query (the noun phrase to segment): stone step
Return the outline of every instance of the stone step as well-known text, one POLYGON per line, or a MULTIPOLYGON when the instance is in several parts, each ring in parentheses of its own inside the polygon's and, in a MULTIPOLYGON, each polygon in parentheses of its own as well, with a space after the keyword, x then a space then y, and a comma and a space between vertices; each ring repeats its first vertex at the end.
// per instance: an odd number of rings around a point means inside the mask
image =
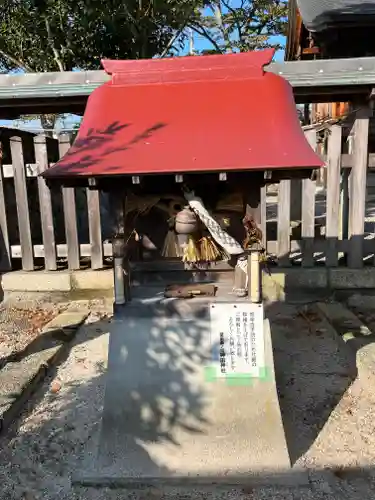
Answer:
POLYGON ((352 340, 359 337, 366 337, 372 334, 371 330, 351 311, 342 304, 337 302, 330 302, 325 303, 317 303, 317 306, 320 312, 325 316, 345 342, 352 340))
POLYGON ((336 302, 330 302, 328 303, 316 303, 317 308, 326 318, 336 331, 337 333, 348 346, 355 358, 356 366, 359 374, 362 373, 375 372, 375 348, 374 350, 375 337, 372 330, 365 324, 361 320, 355 313, 340 303, 336 302))

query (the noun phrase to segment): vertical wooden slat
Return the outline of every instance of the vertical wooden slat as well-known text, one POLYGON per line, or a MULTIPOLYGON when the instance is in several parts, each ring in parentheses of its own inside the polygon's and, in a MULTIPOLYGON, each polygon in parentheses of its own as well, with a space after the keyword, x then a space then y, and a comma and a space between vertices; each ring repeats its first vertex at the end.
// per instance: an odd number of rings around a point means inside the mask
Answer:
POLYGON ((340 227, 340 187, 341 165, 341 155, 342 129, 339 125, 334 125, 331 129, 328 141, 327 183, 327 205, 326 228, 327 249, 326 256, 326 265, 329 267, 336 267, 338 264, 338 252, 337 245, 340 227))
MULTIPOLYGON (((9 271, 11 268, 11 252, 10 248, 8 231, 6 211, 5 198, 5 193, 3 177, 1 161, 0 162, 0 271, 9 271)), ((0 142, 0 149, 2 153, 2 145, 0 142)))
MULTIPOLYGON (((54 230, 51 194, 50 190, 43 178, 39 176, 37 180, 38 184, 39 200, 41 217, 41 221, 45 260, 45 268, 48 270, 56 270, 57 268, 56 248, 54 230)), ((34 138, 35 157, 38 168, 38 173, 45 171, 48 167, 48 159, 46 139, 45 136, 38 136, 34 138)))
POLYGON ((277 243, 278 253, 278 262, 280 266, 287 267, 291 265, 290 258, 290 204, 291 184, 290 180, 282 180, 279 185, 278 202, 278 214, 277 235, 278 245, 277 243))
POLYGON ((22 256, 22 266, 24 270, 30 271, 34 269, 33 252, 29 211, 26 183, 26 178, 23 154, 22 141, 20 137, 12 137, 10 140, 11 153, 14 172, 14 180, 16 200, 18 221, 19 233, 22 256))
POLYGON ((262 186, 261 190, 260 205, 260 225, 262 233, 262 243, 265 249, 267 250, 267 195, 266 186, 262 186))
POLYGON ((354 158, 353 167, 350 176, 349 189, 350 193, 349 220, 349 241, 348 264, 350 268, 359 268, 363 266, 363 244, 364 230, 365 208, 366 188, 368 157, 368 146, 369 124, 370 109, 366 104, 357 111, 353 131, 353 154, 354 158))
MULTIPOLYGON (((315 203, 316 181, 311 179, 303 179, 302 186, 303 191, 302 198, 302 217, 301 232, 303 248, 302 262, 302 266, 307 267, 313 267, 314 263, 314 256, 313 247, 315 232, 315 203)), ((305 135, 311 147, 316 151, 317 147, 317 137, 315 128, 310 130, 306 131, 305 135)))
POLYGON ((350 169, 344 168, 341 174, 340 199, 340 239, 344 240, 348 239, 349 235, 348 227, 349 225, 349 183, 350 169))
MULTIPOLYGON (((66 239, 68 250, 68 268, 74 270, 79 269, 80 265, 79 246, 77 224, 76 205, 74 189, 72 188, 62 188, 65 229, 66 239)), ((59 136, 59 153, 61 158, 66 154, 70 147, 69 135, 63 134, 59 136)))
POLYGON ((89 233, 91 249, 91 265, 92 269, 99 269, 103 267, 103 250, 101 228, 100 203, 99 191, 95 190, 87 189, 88 218, 89 224, 89 233))
MULTIPOLYGON (((341 178, 340 201, 341 220, 340 229, 340 238, 343 240, 347 240, 349 237, 349 205, 350 207, 349 198, 349 191, 350 169, 344 168, 342 171, 341 178)), ((347 138, 347 151, 349 155, 353 155, 353 131, 354 133, 353 126, 347 138)), ((352 107, 351 104, 347 111, 352 111, 352 107)))
POLYGON ((302 213, 302 179, 291 179, 291 221, 296 222, 301 221, 302 213))

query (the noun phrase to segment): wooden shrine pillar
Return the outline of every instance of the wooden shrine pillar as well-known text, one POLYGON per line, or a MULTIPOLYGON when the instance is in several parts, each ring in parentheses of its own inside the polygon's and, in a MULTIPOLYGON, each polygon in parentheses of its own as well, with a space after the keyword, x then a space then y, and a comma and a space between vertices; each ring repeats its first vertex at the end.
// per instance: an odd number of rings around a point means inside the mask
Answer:
POLYGON ((110 204, 112 219, 112 230, 113 234, 112 241, 112 245, 114 273, 114 284, 115 306, 119 306, 124 305, 131 300, 130 285, 130 275, 129 260, 128 256, 129 252, 129 242, 133 228, 128 227, 128 223, 125 212, 126 197, 122 191, 114 191, 110 197, 110 204))
MULTIPOLYGON (((249 187, 246 193, 244 193, 245 214, 253 217, 257 226, 262 232, 262 237, 264 242, 265 235, 262 229, 262 219, 265 218, 265 214, 262 214, 262 190, 265 190, 264 173, 260 171, 260 173, 254 174, 254 178, 249 187)), ((262 241, 251 246, 248 250, 248 264, 247 268, 248 280, 248 297, 251 302, 258 303, 262 301, 261 280, 261 273, 260 264, 261 266, 260 256, 262 249, 262 241)))
POLYGON ((262 294, 261 287, 262 283, 261 264, 261 254, 266 235, 265 234, 266 221, 265 206, 266 206, 265 199, 265 192, 264 171, 253 173, 250 178, 248 186, 243 193, 244 216, 248 216, 252 217, 256 225, 261 231, 262 235, 262 239, 259 243, 253 244, 246 249, 247 267, 247 287, 246 284, 246 275, 237 265, 235 269, 235 280, 234 289, 238 296, 243 296, 247 295, 250 301, 254 303, 258 303, 262 301, 262 294))

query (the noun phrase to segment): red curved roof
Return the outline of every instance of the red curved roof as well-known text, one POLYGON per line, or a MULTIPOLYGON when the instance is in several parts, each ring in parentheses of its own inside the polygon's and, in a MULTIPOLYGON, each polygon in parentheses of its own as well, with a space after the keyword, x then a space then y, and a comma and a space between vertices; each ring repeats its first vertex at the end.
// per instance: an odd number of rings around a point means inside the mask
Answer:
POLYGON ((314 168, 322 166, 322 162, 307 143, 299 123, 291 86, 280 76, 264 72, 263 67, 272 61, 273 49, 251 53, 130 61, 103 61, 104 68, 112 76, 112 80, 95 90, 89 99, 81 127, 75 143, 64 157, 43 175, 47 178, 87 177, 122 175, 257 170, 265 169, 314 168))

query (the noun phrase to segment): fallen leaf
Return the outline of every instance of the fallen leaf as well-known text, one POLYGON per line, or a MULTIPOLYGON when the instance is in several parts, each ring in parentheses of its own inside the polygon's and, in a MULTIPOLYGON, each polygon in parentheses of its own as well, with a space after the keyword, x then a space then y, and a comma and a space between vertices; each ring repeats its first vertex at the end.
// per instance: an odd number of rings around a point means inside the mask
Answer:
POLYGON ((58 381, 56 380, 52 382, 51 387, 51 392, 54 393, 54 394, 59 392, 61 388, 61 383, 58 381))

